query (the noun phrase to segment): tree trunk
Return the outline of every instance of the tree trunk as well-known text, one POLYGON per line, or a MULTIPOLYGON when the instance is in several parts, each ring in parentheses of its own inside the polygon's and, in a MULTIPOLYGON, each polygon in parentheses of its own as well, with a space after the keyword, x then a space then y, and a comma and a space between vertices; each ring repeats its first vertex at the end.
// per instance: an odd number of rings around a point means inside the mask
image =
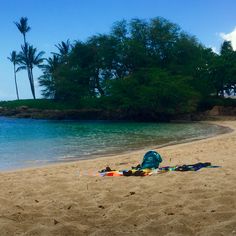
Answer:
POLYGON ((30 68, 30 79, 31 77, 30 81, 32 94, 34 99, 36 99, 35 92, 34 82, 33 73, 33 68, 30 68))
POLYGON ((16 90, 17 98, 18 101, 19 99, 18 86, 17 85, 16 74, 15 63, 14 65, 14 77, 16 90))
MULTIPOLYGON (((36 99, 35 94, 35 90, 34 86, 33 75, 32 70, 28 64, 27 67, 27 71, 30 84, 31 90, 33 97, 33 99, 36 99)), ((23 36, 25 46, 26 48, 26 37, 24 33, 23 36)), ((25 56, 28 57, 28 55, 25 56)))
POLYGON ((30 85, 31 91, 33 98, 34 100, 35 98, 35 94, 33 81, 32 74, 28 65, 27 66, 27 71, 30 85))
POLYGON ((26 45, 26 36, 27 35, 23 34, 24 41, 25 47, 26 45))

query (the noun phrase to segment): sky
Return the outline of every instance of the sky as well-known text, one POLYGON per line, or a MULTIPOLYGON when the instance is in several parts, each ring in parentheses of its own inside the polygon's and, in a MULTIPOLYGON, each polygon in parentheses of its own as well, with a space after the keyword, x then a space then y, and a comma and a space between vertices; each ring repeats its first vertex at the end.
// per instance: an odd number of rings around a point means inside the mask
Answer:
MULTIPOLYGON (((12 100, 16 99, 16 95, 14 81, 13 66, 7 58, 13 50, 19 51, 23 40, 22 36, 14 24, 14 22, 19 21, 20 17, 27 17, 31 30, 27 35, 27 41, 32 44, 39 50, 45 51, 47 56, 56 51, 55 45, 68 39, 72 42, 75 40, 80 40, 84 41, 89 37, 96 34, 109 32, 114 22, 124 19, 129 20, 133 18, 148 19, 159 16, 163 17, 172 22, 177 24, 185 31, 197 37, 201 43, 217 52, 222 44, 223 40, 231 40, 236 51, 236 0, 0 0, 0 27, 1 31, 0 42, 0 100, 12 100)), ((19 89, 19 94, 21 99, 27 99, 32 97, 26 71, 22 71, 17 74, 17 78, 19 89)), ((41 98, 40 88, 37 83, 37 77, 41 75, 40 71, 35 68, 36 97, 41 98)))

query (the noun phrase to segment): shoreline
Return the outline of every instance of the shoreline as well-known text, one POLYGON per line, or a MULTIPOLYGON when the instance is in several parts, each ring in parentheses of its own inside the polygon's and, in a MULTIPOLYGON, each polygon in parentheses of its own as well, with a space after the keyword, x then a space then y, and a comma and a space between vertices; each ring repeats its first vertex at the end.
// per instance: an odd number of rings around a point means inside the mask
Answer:
POLYGON ((118 151, 116 153, 112 153, 96 154, 90 156, 93 156, 87 159, 85 158, 78 158, 74 157, 70 158, 64 158, 60 160, 54 161, 45 161, 46 164, 39 165, 12 169, 0 170, 0 174, 3 173, 8 173, 22 171, 32 170, 40 168, 44 168, 51 167, 59 165, 68 164, 86 161, 100 160, 114 158, 121 155, 127 155, 135 153, 139 153, 143 152, 144 154, 149 150, 161 149, 164 148, 174 146, 179 146, 177 145, 192 143, 203 140, 213 139, 219 136, 232 133, 236 131, 233 127, 224 126, 218 123, 218 121, 197 121, 193 123, 203 123, 215 125, 225 129, 220 132, 207 136, 201 137, 197 137, 189 139, 185 139, 178 141, 177 142, 173 141, 167 143, 140 148, 136 148, 128 150, 122 151, 119 154, 118 151))
POLYGON ((119 155, 112 157, 106 157, 90 160, 84 160, 71 163, 61 163, 50 166, 20 170, 12 172, 0 173, 0 202, 1 210, 0 221, 1 235, 22 235, 27 236, 36 235, 45 236, 89 235, 93 236, 102 235, 180 235, 205 235, 209 236, 222 235, 236 235, 236 187, 235 183, 236 175, 236 120, 231 121, 214 121, 213 123, 229 127, 234 130, 232 132, 201 140, 169 146, 158 149, 163 158, 163 162, 161 166, 191 164, 198 162, 210 162, 214 165, 221 166, 221 168, 204 168, 195 172, 170 172, 144 177, 104 177, 88 175, 94 171, 100 170, 107 166, 116 169, 126 169, 140 162, 144 154, 144 150, 119 155))

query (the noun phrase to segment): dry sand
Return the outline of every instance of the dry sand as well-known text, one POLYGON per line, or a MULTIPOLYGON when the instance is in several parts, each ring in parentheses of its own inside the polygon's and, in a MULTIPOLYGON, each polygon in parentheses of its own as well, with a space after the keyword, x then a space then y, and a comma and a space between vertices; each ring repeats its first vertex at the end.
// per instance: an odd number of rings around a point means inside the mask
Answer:
MULTIPOLYGON (((234 132, 203 140, 161 148, 157 151, 164 157, 163 165, 190 164, 198 162, 211 162, 215 165, 219 165, 223 168, 210 169, 206 168, 196 172, 170 172, 148 177, 102 177, 86 176, 86 171, 92 173, 108 165, 117 169, 124 169, 139 163, 147 150, 138 151, 122 155, 93 160, 62 164, 45 167, 5 173, 0 173, 0 235, 66 235, 70 236, 77 235, 185 235, 236 235, 236 132, 234 132)), ((236 129, 236 121, 219 121, 215 123, 236 129)))

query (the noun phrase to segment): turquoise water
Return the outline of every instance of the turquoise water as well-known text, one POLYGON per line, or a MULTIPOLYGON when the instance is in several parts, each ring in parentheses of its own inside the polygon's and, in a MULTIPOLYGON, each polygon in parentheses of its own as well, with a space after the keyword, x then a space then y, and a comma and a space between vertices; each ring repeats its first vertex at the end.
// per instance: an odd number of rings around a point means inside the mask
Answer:
POLYGON ((157 147, 165 144, 174 143, 190 139, 203 138, 215 135, 215 134, 224 132, 224 128, 218 126, 196 123, 178 123, 174 124, 152 123, 113 122, 101 121, 52 121, 24 119, 16 119, 0 118, 0 170, 8 170, 27 167, 43 165, 54 162, 61 161, 67 161, 77 159, 85 159, 106 154, 110 154, 142 148, 157 147))

